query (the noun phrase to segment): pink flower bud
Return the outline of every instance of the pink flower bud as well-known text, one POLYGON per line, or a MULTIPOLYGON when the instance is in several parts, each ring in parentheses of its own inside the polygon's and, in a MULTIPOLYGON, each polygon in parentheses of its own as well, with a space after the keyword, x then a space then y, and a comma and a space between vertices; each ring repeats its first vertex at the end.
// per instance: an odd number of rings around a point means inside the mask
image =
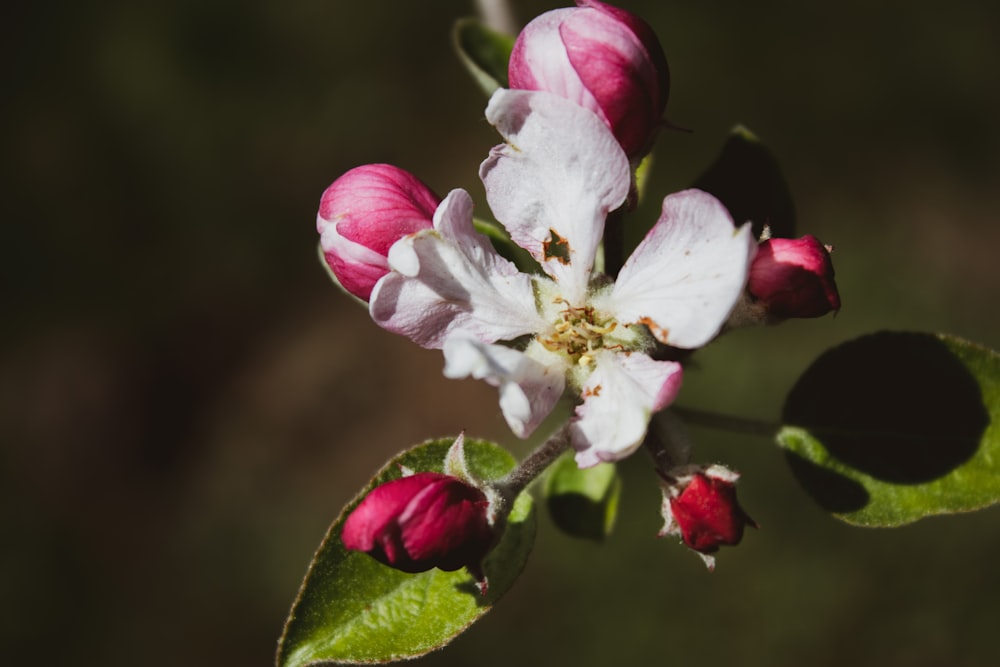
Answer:
POLYGON ((686 546, 699 553, 709 568, 714 569, 714 558, 708 554, 714 554, 723 545, 735 545, 740 542, 746 525, 757 527, 756 523, 746 514, 737 502, 735 485, 739 475, 717 464, 706 468, 695 467, 693 472, 675 477, 666 476, 663 485, 664 497, 663 512, 665 523, 660 535, 679 535, 686 546))
POLYGON ((384 564, 406 572, 422 572, 436 567, 449 572, 465 566, 482 582, 480 564, 493 543, 493 531, 487 518, 489 503, 482 491, 452 476, 433 472, 421 472, 385 483, 373 489, 345 520, 341 538, 346 549, 364 551, 384 564))
POLYGON ((763 304, 769 316, 776 318, 801 318, 818 317, 840 309, 840 299, 834 279, 834 271, 829 252, 814 236, 809 235, 798 239, 772 238, 761 243, 749 271, 748 292, 763 304))
POLYGON ((651 27, 641 19, 626 11, 595 0, 577 0, 578 7, 553 10, 537 17, 526 26, 515 42, 509 63, 509 84, 512 89, 542 90, 562 96, 596 113, 609 127, 630 159, 634 161, 648 153, 661 123, 669 92, 669 73, 664 53, 651 27))
POLYGON ((347 172, 331 184, 322 195, 317 220, 317 230, 321 236, 321 244, 326 261, 344 289, 367 302, 376 282, 389 271, 387 259, 389 248, 402 237, 433 226, 432 219, 440 200, 425 184, 408 172, 388 164, 373 164, 357 167, 347 172))

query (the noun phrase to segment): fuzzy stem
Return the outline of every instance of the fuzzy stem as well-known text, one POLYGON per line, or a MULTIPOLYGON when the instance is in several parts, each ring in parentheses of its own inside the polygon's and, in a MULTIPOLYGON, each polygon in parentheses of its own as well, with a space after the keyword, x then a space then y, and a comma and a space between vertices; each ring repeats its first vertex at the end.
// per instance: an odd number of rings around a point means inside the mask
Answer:
POLYGON ((654 416, 652 424, 655 428, 650 428, 644 442, 654 461, 654 465, 658 473, 662 477, 675 467, 686 464, 690 461, 692 446, 692 441, 682 422, 672 408, 663 411, 654 416))
POLYGON ((558 430, 529 455, 513 470, 506 476, 492 485, 499 495, 505 505, 511 506, 518 495, 548 467, 569 445, 568 423, 558 430))

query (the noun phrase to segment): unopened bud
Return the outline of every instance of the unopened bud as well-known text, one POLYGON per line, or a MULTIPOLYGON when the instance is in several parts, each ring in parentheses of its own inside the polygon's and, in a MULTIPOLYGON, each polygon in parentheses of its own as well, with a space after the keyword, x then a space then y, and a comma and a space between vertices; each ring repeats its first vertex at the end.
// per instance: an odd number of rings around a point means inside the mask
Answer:
POLYGON ((432 218, 440 200, 425 184, 408 172, 388 164, 371 164, 352 169, 333 182, 322 195, 316 223, 325 260, 343 288, 365 301, 369 299, 375 283, 389 272, 387 257, 390 247, 400 238, 433 226, 432 218))
POLYGON ((669 93, 669 73, 662 47, 649 25, 637 16, 619 8, 594 0, 577 0, 577 7, 553 10, 540 15, 528 24, 517 38, 509 62, 509 84, 512 89, 541 90, 566 98, 594 112, 607 124, 631 161, 635 163, 649 151, 661 124, 669 93))
POLYGON ((447 572, 466 566, 484 589, 485 583, 481 563, 494 542, 494 531, 488 520, 489 503, 485 494, 477 488, 452 476, 434 472, 420 472, 376 486, 350 514, 344 524, 341 538, 346 549, 366 552, 379 561, 394 568, 411 573, 426 571, 436 567, 447 572))
POLYGON ((662 488, 664 496, 662 512, 665 524, 659 535, 679 535, 686 546, 699 553, 709 570, 714 569, 714 554, 723 545, 735 545, 741 542, 745 525, 758 526, 740 506, 736 498, 735 483, 739 475, 722 466, 713 465, 706 468, 698 466, 686 466, 663 476, 662 488))
POLYGON ((834 279, 834 271, 829 251, 816 237, 809 235, 798 239, 770 238, 761 243, 749 271, 748 291, 765 309, 769 318, 774 319, 818 317, 840 309, 840 298, 834 279))

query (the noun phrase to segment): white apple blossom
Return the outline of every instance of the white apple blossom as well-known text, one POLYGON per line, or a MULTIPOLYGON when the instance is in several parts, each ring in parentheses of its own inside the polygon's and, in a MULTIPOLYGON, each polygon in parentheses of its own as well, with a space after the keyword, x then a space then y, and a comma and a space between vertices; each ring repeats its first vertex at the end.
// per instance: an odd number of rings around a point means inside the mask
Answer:
POLYGON ((501 411, 514 434, 526 438, 550 412, 565 391, 578 401, 570 427, 571 442, 581 468, 626 457, 642 443, 651 415, 671 403, 679 389, 682 373, 680 363, 653 358, 657 343, 680 348, 699 348, 717 335, 743 291, 755 245, 748 223, 736 229, 726 209, 711 195, 693 189, 665 197, 660 218, 627 261, 614 281, 593 269, 607 214, 623 204, 630 190, 629 160, 607 126, 591 111, 547 92, 497 90, 485 113, 506 141, 492 150, 480 171, 491 209, 515 242, 537 259, 545 275, 523 273, 496 252, 488 239, 473 229, 471 197, 463 190, 453 190, 435 211, 433 228, 406 236, 393 245, 387 257, 391 271, 376 284, 370 300, 370 315, 383 328, 405 335, 424 347, 444 350, 446 376, 481 378, 499 389, 501 411))

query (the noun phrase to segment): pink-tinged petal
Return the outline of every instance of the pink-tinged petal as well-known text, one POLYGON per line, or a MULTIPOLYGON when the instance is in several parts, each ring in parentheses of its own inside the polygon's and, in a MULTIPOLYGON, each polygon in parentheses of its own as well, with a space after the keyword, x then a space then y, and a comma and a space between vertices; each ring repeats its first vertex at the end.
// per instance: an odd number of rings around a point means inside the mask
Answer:
POLYGON ((661 115, 668 101, 670 81, 669 69, 665 54, 655 32, 648 23, 636 15, 621 8, 595 0, 577 0, 576 4, 581 7, 588 7, 596 9, 618 21, 629 29, 638 41, 648 58, 648 64, 639 70, 651 92, 650 96, 661 115), (646 67, 651 68, 653 79, 646 79, 650 74, 646 67))
POLYGON ((628 155, 635 158, 647 152, 657 132, 666 104, 669 87, 669 76, 666 60, 658 41, 649 26, 630 13, 599 3, 589 3, 596 11, 579 11, 562 23, 560 33, 569 60, 584 86, 596 100, 603 117, 628 155), (637 30, 651 41, 645 45, 637 30))
POLYGON ((511 89, 542 90, 555 94, 590 110, 605 120, 600 106, 580 78, 579 74, 570 62, 560 34, 560 25, 580 10, 570 8, 549 11, 533 19, 522 31, 515 42, 509 63, 508 79, 511 89))
POLYGON ((494 148, 480 169, 490 207, 516 243, 530 252, 559 284, 563 297, 575 305, 583 302, 607 214, 624 202, 630 188, 630 175, 628 159, 604 123, 593 113, 564 99, 548 93, 501 89, 494 94, 486 110, 487 118, 508 142, 494 148))
MULTIPOLYGON (((576 0, 576 4, 580 7, 591 7, 598 10, 619 21, 631 31, 648 57, 648 67, 653 70, 654 79, 646 82, 656 92, 651 95, 662 114, 667 105, 667 99, 670 93, 670 70, 667 64, 667 57, 664 53, 659 39, 651 26, 633 13, 598 0, 576 0)), ((643 67, 643 76, 647 76, 649 72, 643 67)))
POLYGON ((550 92, 591 110, 610 128, 631 160, 635 161, 648 151, 659 129, 669 93, 669 72, 663 50, 650 26, 633 13, 599 2, 577 2, 580 7, 554 10, 535 18, 522 31, 515 42, 509 62, 508 75, 510 88, 550 92))
POLYGON ((386 256, 391 246, 403 236, 432 227, 432 217, 440 200, 425 184, 408 172, 388 164, 370 164, 351 169, 331 184, 322 195, 317 218, 317 230, 320 234, 324 258, 343 288, 363 300, 368 300, 375 282, 389 271, 386 256))
POLYGON ((405 237, 395 244, 389 252, 389 265, 394 270, 377 283, 370 299, 370 313, 375 322, 387 330, 404 335, 425 348, 440 348, 448 336, 455 331, 464 331, 485 342, 510 339, 536 331, 544 324, 534 307, 533 287, 529 276, 519 272, 513 264, 498 255, 485 237, 474 230, 472 220, 472 200, 464 190, 453 190, 435 212, 433 229, 405 237))
POLYGON ((575 420, 570 427, 572 445, 577 452, 576 459, 579 468, 590 467, 602 462, 619 460, 628 456, 640 446, 645 436, 651 415, 670 404, 679 392, 682 376, 682 367, 676 362, 654 360, 642 353, 625 354, 603 349, 594 355, 596 366, 582 389, 583 403, 577 407, 575 420))
POLYGON ((351 169, 335 181, 322 195, 317 218, 317 229, 321 234, 327 225, 336 223, 344 237, 370 248, 384 256, 395 241, 402 236, 429 227, 434 212, 441 200, 424 183, 411 173, 389 164, 368 164, 351 169))
POLYGON ((717 335, 743 291, 750 263, 756 248, 749 223, 735 229, 728 211, 714 196, 698 190, 687 190, 664 198, 661 217, 625 263, 603 307, 614 313, 620 321, 646 324, 657 339, 665 344, 682 348, 695 348, 704 345, 717 335))
POLYGON ((528 437, 550 413, 563 393, 565 382, 565 366, 561 363, 545 364, 517 350, 499 345, 486 345, 468 336, 459 334, 446 341, 443 350, 446 359, 445 376, 453 379, 468 377, 482 379, 499 390, 501 411, 513 433, 520 438, 528 437))
POLYGON ((320 242, 325 261, 342 287, 348 292, 363 300, 368 300, 375 283, 389 272, 388 260, 386 256, 343 236, 339 233, 337 224, 325 224, 320 226, 321 230, 320 242))

